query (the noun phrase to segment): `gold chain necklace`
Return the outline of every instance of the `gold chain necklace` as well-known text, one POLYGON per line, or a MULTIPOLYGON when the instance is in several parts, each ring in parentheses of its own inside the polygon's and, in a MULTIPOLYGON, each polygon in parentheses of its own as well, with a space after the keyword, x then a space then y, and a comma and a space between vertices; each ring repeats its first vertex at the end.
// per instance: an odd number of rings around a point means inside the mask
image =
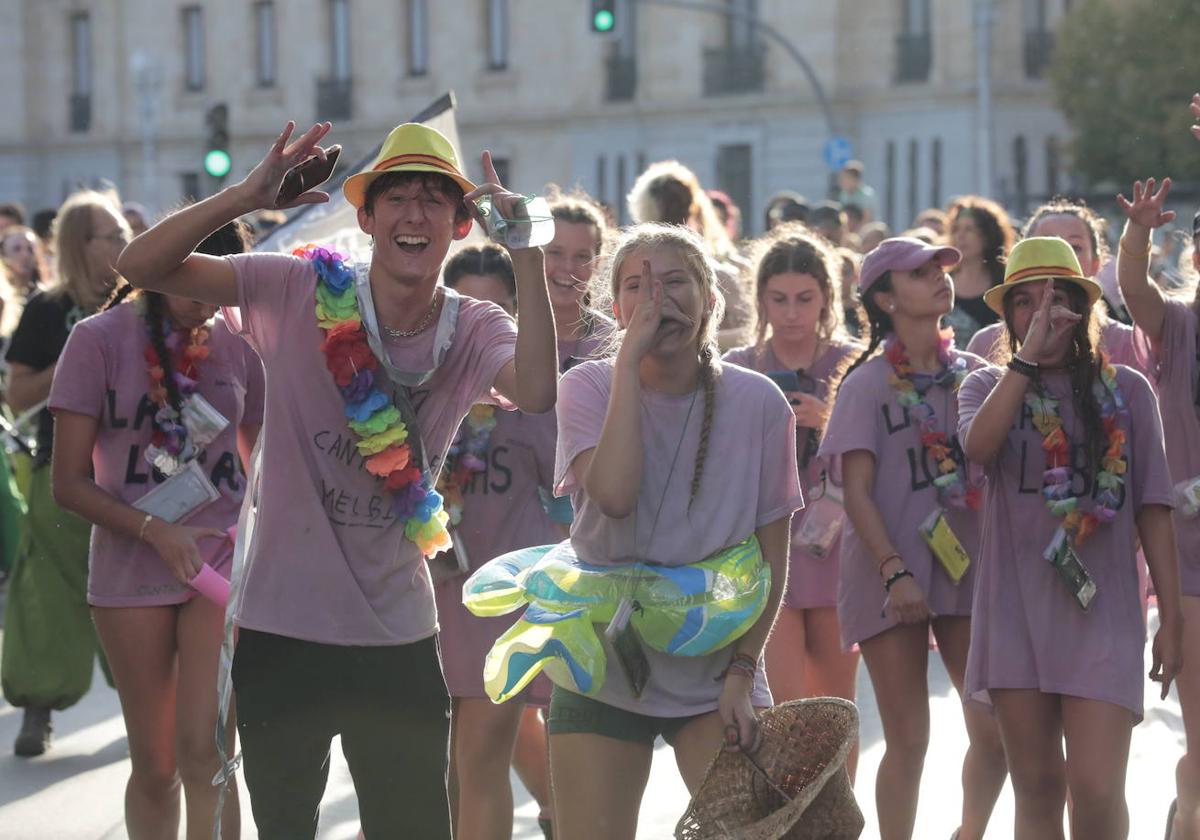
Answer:
POLYGON ((385 325, 381 325, 386 335, 392 338, 404 338, 416 336, 425 330, 430 324, 438 302, 441 290, 439 286, 432 299, 430 307, 421 321, 413 328, 409 330, 400 330, 389 327, 385 325))

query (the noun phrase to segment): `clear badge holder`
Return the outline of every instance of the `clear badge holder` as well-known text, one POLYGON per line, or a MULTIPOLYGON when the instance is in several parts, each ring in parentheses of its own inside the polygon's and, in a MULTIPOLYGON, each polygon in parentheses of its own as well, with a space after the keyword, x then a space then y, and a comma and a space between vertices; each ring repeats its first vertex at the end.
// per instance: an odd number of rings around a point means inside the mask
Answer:
POLYGON ((605 628, 604 635, 611 644, 619 665, 627 680, 634 698, 640 698, 650 675, 650 665, 635 629, 631 622, 634 611, 642 609, 635 598, 637 581, 640 575, 633 575, 625 594, 619 603, 613 618, 605 628))
POLYGON ((182 408, 182 423, 187 428, 191 441, 198 447, 207 447, 229 425, 229 421, 202 396, 196 392, 188 398, 182 408))
POLYGON ((1055 569, 1059 577, 1082 610, 1088 610, 1097 593, 1097 588, 1088 571, 1072 547, 1064 529, 1060 526, 1042 555, 1055 569))
POLYGON ((938 507, 920 526, 919 531, 933 554, 956 586, 970 567, 971 559, 947 521, 944 509, 938 507))
POLYGON ((1174 486, 1174 493, 1176 512, 1186 518, 1195 517, 1200 511, 1200 477, 1194 477, 1178 483, 1174 486))
POLYGON ((794 541, 797 548, 813 557, 823 560, 829 557, 836 546, 842 530, 845 514, 840 491, 826 481, 824 492, 818 497, 815 492, 811 492, 809 498, 814 499, 805 511, 803 519, 794 541))
POLYGON ((496 243, 511 249, 519 249, 544 246, 553 240, 555 229, 554 219, 546 199, 538 196, 524 196, 521 212, 517 218, 505 218, 493 204, 491 195, 485 195, 476 204, 479 216, 488 237, 496 243))
POLYGON ((179 522, 200 508, 219 498, 220 494, 196 461, 190 461, 178 472, 134 502, 132 507, 170 523, 179 522))

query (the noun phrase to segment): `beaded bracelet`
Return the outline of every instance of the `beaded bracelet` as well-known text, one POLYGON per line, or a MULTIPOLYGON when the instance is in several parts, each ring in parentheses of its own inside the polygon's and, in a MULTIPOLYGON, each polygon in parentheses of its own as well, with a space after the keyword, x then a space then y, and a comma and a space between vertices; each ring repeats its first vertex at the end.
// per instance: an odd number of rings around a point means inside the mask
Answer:
POLYGON ((145 532, 148 526, 154 518, 152 514, 146 514, 139 529, 138 536, 139 541, 144 541, 145 537, 145 532))
POLYGON ((892 552, 882 557, 878 562, 877 570, 880 576, 882 576, 883 568, 889 561, 894 559, 902 561, 902 556, 897 552, 892 552))
POLYGON ((901 579, 907 577, 913 577, 912 572, 905 568, 899 570, 891 575, 884 583, 885 590, 890 593, 892 586, 901 579))
POLYGON ((729 665, 718 675, 717 680, 719 681, 723 679, 731 673, 737 673, 753 681, 757 670, 757 661, 752 657, 747 654, 741 653, 735 653, 731 658, 729 665))
POLYGON ((1008 369, 1013 371, 1029 379, 1037 379, 1039 372, 1039 366, 1035 363, 1023 359, 1018 355, 1014 354, 1011 358, 1007 365, 1008 369))

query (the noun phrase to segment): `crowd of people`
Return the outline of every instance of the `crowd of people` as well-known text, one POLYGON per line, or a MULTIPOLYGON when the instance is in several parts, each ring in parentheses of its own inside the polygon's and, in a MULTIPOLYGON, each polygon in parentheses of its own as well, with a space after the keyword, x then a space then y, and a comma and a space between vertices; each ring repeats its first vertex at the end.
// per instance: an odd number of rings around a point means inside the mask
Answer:
POLYGON ((874 784, 881 837, 911 838, 930 729, 928 658, 936 648, 963 703, 961 840, 982 838, 1006 778, 1014 785, 1016 838, 1073 837, 1123 838, 1131 831, 1124 791, 1132 733, 1142 716, 1148 605, 1157 607, 1150 678, 1179 691, 1189 748, 1179 759, 1168 838, 1200 837, 1200 559, 1200 312, 1188 279, 1200 270, 1200 212, 1195 216, 1189 260, 1152 234, 1173 223, 1169 180, 1139 182, 1107 210, 1124 218, 1114 255, 1103 218, 1082 202, 1057 197, 1018 221, 981 195, 923 211, 897 236, 884 224, 860 163, 847 164, 826 201, 783 192, 768 203, 764 236, 742 237, 742 210, 676 160, 651 164, 630 190, 626 228, 582 191, 549 190, 553 236, 539 246, 503 234, 537 225, 483 152, 481 183, 470 181, 451 143, 423 124, 397 126, 372 165, 341 186, 372 246, 363 263, 316 243, 286 254, 252 251, 254 215, 332 199, 317 186, 280 203, 285 173, 326 153, 327 122, 297 136, 291 123, 245 180, 158 219, 107 190, 77 192, 35 230, 15 205, 0 207, 0 325, 4 362, 0 567, 8 588, 1 663, 4 698, 24 712, 14 752, 35 757, 51 747, 52 713, 80 701, 99 663, 120 697, 132 759, 124 806, 131 838, 190 836, 239 836, 235 740, 260 838, 314 837, 335 734, 353 776, 364 837, 511 838, 511 767, 537 802, 546 838, 633 838, 656 738, 672 746, 683 783, 695 794, 720 750, 756 755, 763 709, 807 697, 854 698, 860 656, 869 673, 886 745, 874 784), (688 622, 658 597, 665 580, 687 590, 688 622), (477 222, 496 242, 464 244, 477 222))

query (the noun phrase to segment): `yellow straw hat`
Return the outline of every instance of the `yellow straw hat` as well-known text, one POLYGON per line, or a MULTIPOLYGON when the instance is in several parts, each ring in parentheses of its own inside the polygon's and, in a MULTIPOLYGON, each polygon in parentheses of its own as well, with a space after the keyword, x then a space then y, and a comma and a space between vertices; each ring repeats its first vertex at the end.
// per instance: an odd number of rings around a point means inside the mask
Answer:
POLYGON ((455 150, 449 140, 437 130, 419 123, 404 123, 391 131, 370 168, 347 178, 343 186, 343 193, 350 204, 357 208, 363 207, 369 183, 383 174, 394 172, 424 172, 442 174, 459 184, 467 194, 477 188, 462 172, 455 150))
POLYGON ((1008 256, 1003 283, 988 290, 984 295, 984 301, 993 311, 1004 317, 1003 300, 1014 287, 1029 282, 1047 280, 1065 280, 1080 286, 1088 294, 1089 304, 1094 305, 1102 295, 1102 288, 1096 281, 1083 275, 1077 256, 1069 243, 1058 237, 1029 237, 1017 243, 1008 256))

